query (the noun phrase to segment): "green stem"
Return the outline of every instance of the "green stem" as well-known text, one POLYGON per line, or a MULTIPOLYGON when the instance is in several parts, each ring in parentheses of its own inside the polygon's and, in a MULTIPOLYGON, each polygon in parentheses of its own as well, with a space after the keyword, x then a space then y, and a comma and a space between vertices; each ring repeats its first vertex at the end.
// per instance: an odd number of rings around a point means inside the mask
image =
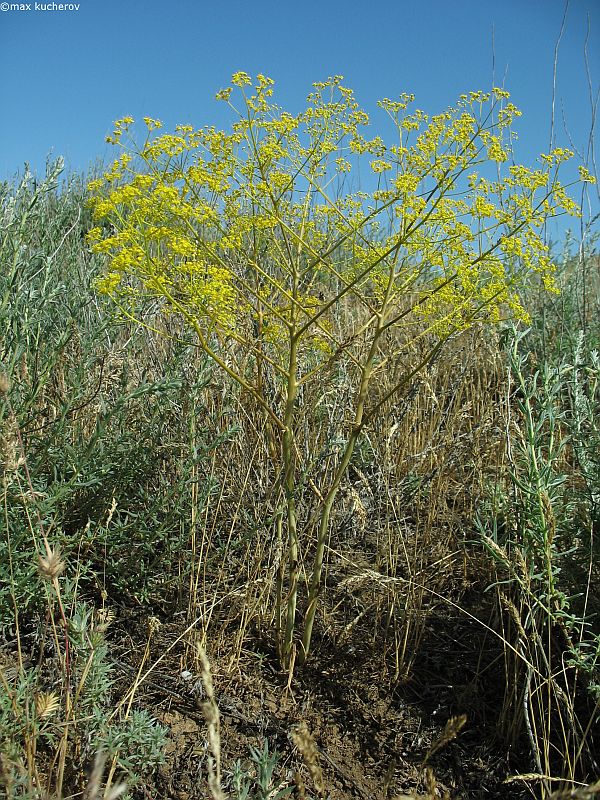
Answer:
POLYGON ((289 667, 292 658, 293 640, 295 629, 295 623, 299 575, 297 517, 295 502, 296 457, 293 426, 295 406, 298 388, 297 377, 297 356, 298 340, 294 334, 290 339, 290 354, 286 405, 284 419, 283 447, 284 483, 285 502, 288 532, 288 544, 289 582, 284 634, 280 654, 283 667, 289 667))

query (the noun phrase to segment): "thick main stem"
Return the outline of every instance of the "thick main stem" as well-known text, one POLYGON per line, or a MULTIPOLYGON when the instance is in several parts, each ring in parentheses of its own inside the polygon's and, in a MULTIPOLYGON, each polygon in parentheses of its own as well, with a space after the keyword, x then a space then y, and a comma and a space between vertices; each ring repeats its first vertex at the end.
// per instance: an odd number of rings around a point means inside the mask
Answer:
POLYGON ((284 634, 280 649, 280 656, 283 667, 289 667, 292 659, 293 638, 295 629, 299 570, 298 551, 297 517, 295 503, 295 485, 296 463, 293 426, 294 420, 294 411, 298 388, 296 371, 297 367, 297 338, 292 334, 291 341, 286 406, 284 420, 283 445, 284 487, 288 535, 289 582, 284 634))

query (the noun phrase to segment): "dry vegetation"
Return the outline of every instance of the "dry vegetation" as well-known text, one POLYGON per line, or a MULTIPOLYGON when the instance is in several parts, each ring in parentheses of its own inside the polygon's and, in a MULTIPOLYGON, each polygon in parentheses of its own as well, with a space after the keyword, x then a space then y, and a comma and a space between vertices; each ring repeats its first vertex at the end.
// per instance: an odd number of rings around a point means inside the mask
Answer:
MULTIPOLYGON (((528 333, 505 327, 491 332, 475 328, 456 337, 361 437, 333 513, 311 658, 304 666, 281 670, 273 627, 284 552, 276 487, 278 466, 264 414, 256 402, 216 371, 172 319, 171 339, 115 319, 90 288, 101 261, 82 242, 90 223, 77 180, 57 191, 52 174, 44 185, 3 186, 0 291, 2 514, 0 542, 0 785, 10 798, 105 797, 258 800, 281 798, 585 798, 598 794, 599 612, 598 577, 599 463, 598 258, 591 252, 562 258, 562 295, 553 301, 530 297, 535 322, 528 333)), ((296 511, 312 556, 316 534, 312 512, 335 470, 352 383, 341 367, 334 380, 299 398, 311 410, 296 439, 301 472, 296 511)), ((405 347, 404 362, 417 364, 423 342, 405 347)), ((395 381, 392 369, 378 380, 380 398, 395 381)), ((301 583, 310 566, 300 563, 301 583)))

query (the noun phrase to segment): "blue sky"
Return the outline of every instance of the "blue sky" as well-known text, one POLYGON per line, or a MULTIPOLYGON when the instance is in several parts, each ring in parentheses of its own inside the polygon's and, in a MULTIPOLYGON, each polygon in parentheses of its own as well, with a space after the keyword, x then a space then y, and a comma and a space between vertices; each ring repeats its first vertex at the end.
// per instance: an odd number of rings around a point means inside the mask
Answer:
MULTIPOLYGON (((103 142, 115 118, 128 114, 161 118, 167 127, 178 123, 227 125, 226 109, 212 98, 236 70, 265 73, 276 80, 277 102, 297 112, 313 81, 341 73, 377 126, 376 99, 406 91, 416 93, 418 106, 431 113, 444 109, 463 91, 491 87, 493 51, 497 86, 504 84, 524 113, 518 124, 517 160, 528 164, 549 147, 554 49, 564 13, 564 0, 373 0, 369 2, 310 0, 295 4, 281 0, 229 0, 220 4, 189 0, 79 0, 79 11, 35 11, 35 0, 29 10, 0 12, 0 105, 4 122, 0 131, 0 180, 11 176, 27 162, 39 173, 49 153, 65 156, 68 170, 84 171, 99 158, 111 158, 111 148, 103 142)), ((556 105, 556 142, 585 152, 591 124, 591 107, 584 63, 587 15, 591 16, 588 47, 593 90, 597 91, 600 78, 600 1, 570 0, 558 61, 556 105)))

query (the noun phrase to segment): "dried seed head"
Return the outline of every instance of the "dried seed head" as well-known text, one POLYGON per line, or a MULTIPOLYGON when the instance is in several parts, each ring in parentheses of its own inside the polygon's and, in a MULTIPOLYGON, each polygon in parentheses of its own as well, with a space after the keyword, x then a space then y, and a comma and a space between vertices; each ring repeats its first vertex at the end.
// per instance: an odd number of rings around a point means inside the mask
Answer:
POLYGON ((6 796, 10 797, 14 796, 14 791, 13 789, 15 780, 12 768, 12 766, 2 752, 0 750, 0 784, 6 788, 6 796))
POLYGON ((35 699, 35 704, 36 714, 39 719, 43 719, 50 716, 60 708, 60 701, 57 694, 53 692, 40 692, 35 699))
POLYGON ((422 764, 426 764, 432 755, 445 746, 451 741, 458 736, 467 721, 467 716, 464 714, 452 718, 448 720, 444 729, 431 746, 422 764))
POLYGON ((12 414, 5 419, 0 432, 0 468, 7 472, 15 472, 24 462, 20 447, 17 424, 12 414))
POLYGON ((350 492, 350 496, 352 507, 359 529, 364 531, 367 519, 367 512, 359 494, 354 487, 351 487, 350 492))
POLYGON ((94 626, 97 631, 103 634, 115 619, 115 613, 111 609, 103 608, 96 611, 94 615, 94 626))
POLYGON ((150 616, 147 621, 148 637, 150 638, 157 633, 161 626, 160 620, 156 617, 150 616))
POLYGON ((207 736, 210 753, 207 760, 209 786, 213 800, 225 800, 225 795, 221 786, 221 759, 220 736, 220 715, 215 696, 210 663, 206 653, 201 644, 197 643, 197 655, 201 668, 201 677, 207 699, 201 706, 207 725, 207 736))
POLYGON ((52 550, 47 544, 45 556, 38 554, 38 569, 42 577, 48 581, 52 581, 58 578, 63 572, 66 566, 64 561, 58 548, 52 550))
POLYGON ((509 568, 510 566, 510 561, 508 556, 504 548, 501 548, 495 540, 488 536, 484 534, 483 538, 487 546, 497 560, 501 562, 504 567, 509 568))
POLYGON ((0 395, 7 395, 10 388, 10 383, 8 377, 4 372, 0 372, 0 395))
POLYGON ((527 635, 523 626, 521 618, 521 615, 513 601, 505 594, 499 590, 498 595, 501 603, 509 614, 511 618, 516 626, 520 636, 523 641, 527 641, 527 635))
POLYGON ((315 789, 320 796, 324 796, 325 790, 322 772, 317 759, 317 748, 313 737, 304 721, 294 729, 291 735, 294 743, 300 752, 311 776, 315 789))
POLYGON ((20 368, 20 378, 22 383, 27 383, 29 378, 29 374, 26 356, 24 353, 21 359, 20 368))
POLYGON ((428 792, 427 797, 434 797, 438 796, 437 790, 437 782, 433 771, 430 767, 426 767, 424 771, 424 780, 427 791, 428 792))
POLYGON ((514 559, 517 566, 520 577, 525 581, 528 581, 530 577, 530 573, 529 566, 525 557, 521 549, 516 547, 514 550, 514 559))

